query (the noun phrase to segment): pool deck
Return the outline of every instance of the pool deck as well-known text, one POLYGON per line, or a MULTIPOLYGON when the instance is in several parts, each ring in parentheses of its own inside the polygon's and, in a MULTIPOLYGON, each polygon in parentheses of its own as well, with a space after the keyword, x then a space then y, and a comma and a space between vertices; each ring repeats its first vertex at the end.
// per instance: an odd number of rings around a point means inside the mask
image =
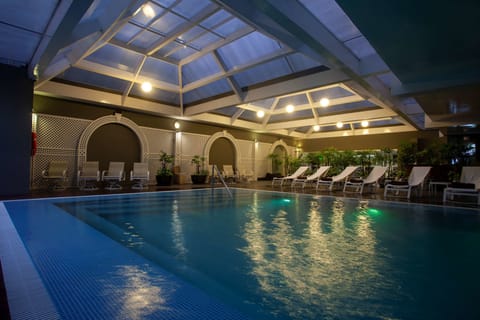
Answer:
MULTIPOLYGON (((301 187, 292 188, 288 185, 283 187, 277 186, 273 187, 271 181, 252 181, 250 182, 244 182, 230 183, 229 186, 236 188, 241 188, 261 190, 299 193, 323 195, 352 198, 357 198, 367 200, 382 200, 396 202, 404 202, 444 206, 461 207, 480 210, 480 206, 477 205, 476 201, 471 201, 467 197, 466 201, 449 202, 445 205, 442 200, 443 190, 425 190, 419 194, 413 193, 410 200, 403 197, 394 197, 390 196, 385 198, 383 194, 383 188, 378 188, 375 192, 362 194, 349 192, 345 194, 342 190, 336 191, 321 190, 317 191, 314 187, 301 188, 301 187)), ((201 185, 183 184, 184 185, 160 186, 150 186, 142 191, 134 190, 127 186, 121 190, 111 191, 100 189, 92 191, 79 190, 78 188, 69 188, 59 191, 35 190, 28 194, 11 197, 1 197, 0 201, 18 199, 27 199, 57 197, 65 197, 104 194, 134 193, 141 192, 150 192, 174 190, 184 190, 206 188, 211 188, 210 184, 201 185)), ((1 270, 1 260, 0 263, 0 319, 10 319, 8 304, 3 279, 3 274, 1 270)), ((224 185, 217 184, 213 186, 220 188, 224 185)))

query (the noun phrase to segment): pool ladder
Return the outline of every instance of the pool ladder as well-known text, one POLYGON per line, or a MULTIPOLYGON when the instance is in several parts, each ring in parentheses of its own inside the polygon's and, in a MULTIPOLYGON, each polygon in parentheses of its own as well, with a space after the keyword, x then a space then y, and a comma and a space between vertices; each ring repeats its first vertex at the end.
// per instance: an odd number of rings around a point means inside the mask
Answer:
POLYGON ((211 178, 212 176, 211 183, 211 184, 212 189, 215 183, 215 172, 216 172, 220 180, 224 186, 228 193, 231 198, 233 197, 233 196, 230 189, 225 181, 221 172, 218 168, 217 165, 212 165, 212 173, 211 178))

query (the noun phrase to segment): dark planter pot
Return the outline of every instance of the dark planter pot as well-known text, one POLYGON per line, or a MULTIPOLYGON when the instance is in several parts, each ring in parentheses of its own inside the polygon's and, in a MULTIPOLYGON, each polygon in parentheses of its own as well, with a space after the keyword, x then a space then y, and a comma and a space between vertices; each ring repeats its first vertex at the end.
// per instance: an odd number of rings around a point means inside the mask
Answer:
POLYGON ((191 179, 193 184, 205 184, 206 182, 207 175, 191 175, 191 179))
POLYGON ((157 186, 167 186, 172 185, 173 177, 174 176, 166 176, 158 175, 156 176, 157 186))

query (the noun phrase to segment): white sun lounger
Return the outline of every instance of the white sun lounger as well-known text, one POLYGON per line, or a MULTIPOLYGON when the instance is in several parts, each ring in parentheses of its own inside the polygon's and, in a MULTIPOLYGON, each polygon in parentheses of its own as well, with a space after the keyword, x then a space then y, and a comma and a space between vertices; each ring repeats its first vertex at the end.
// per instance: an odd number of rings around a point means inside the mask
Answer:
POLYGON ((444 189, 443 198, 443 202, 450 201, 454 200, 455 196, 459 196, 470 197, 476 198, 478 204, 480 205, 480 167, 476 166, 466 166, 462 168, 460 180, 460 184, 451 184, 453 185, 444 189), (471 188, 467 185, 470 184, 471 188))
POLYGON ((357 170, 358 166, 347 166, 342 172, 337 175, 333 176, 329 179, 318 179, 316 187, 316 191, 317 190, 322 186, 324 186, 328 187, 328 190, 331 191, 333 190, 335 184, 341 183, 346 181, 349 177, 351 175, 357 170))
POLYGON ((301 166, 291 175, 284 177, 274 177, 272 181, 272 186, 274 186, 276 182, 279 182, 280 187, 281 186, 287 181, 292 181, 300 176, 305 173, 308 168, 308 166, 301 166))
POLYGON ((402 192, 406 193, 407 200, 409 199, 411 194, 412 189, 417 188, 421 189, 422 186, 425 179, 431 170, 431 166, 416 166, 412 168, 412 169, 407 182, 399 184, 391 183, 386 185, 384 191, 384 198, 390 190, 395 196, 399 196, 402 192))
POLYGON ((364 179, 355 180, 347 181, 344 185, 343 192, 358 192, 362 194, 365 186, 370 186, 374 187, 378 186, 378 182, 385 174, 388 168, 383 166, 374 166, 367 177, 364 179))
POLYGON ((297 185, 302 185, 302 188, 305 188, 306 185, 310 183, 316 183, 319 178, 320 178, 329 170, 330 166, 320 166, 314 173, 310 175, 305 178, 297 178, 292 181, 291 187, 293 188, 297 185))

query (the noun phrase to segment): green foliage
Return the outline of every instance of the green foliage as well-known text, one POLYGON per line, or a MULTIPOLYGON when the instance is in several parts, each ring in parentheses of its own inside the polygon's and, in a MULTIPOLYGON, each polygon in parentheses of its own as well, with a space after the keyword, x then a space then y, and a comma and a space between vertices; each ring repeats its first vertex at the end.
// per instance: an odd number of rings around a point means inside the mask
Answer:
POLYGON ((196 167, 196 174, 199 175, 208 175, 208 170, 205 170, 205 157, 203 157, 199 155, 194 155, 194 156, 191 161, 191 164, 194 164, 196 167))
POLYGON ((171 167, 174 160, 174 156, 168 154, 161 150, 161 154, 159 160, 161 164, 161 166, 157 171, 157 175, 162 176, 173 176, 173 173, 171 167))

